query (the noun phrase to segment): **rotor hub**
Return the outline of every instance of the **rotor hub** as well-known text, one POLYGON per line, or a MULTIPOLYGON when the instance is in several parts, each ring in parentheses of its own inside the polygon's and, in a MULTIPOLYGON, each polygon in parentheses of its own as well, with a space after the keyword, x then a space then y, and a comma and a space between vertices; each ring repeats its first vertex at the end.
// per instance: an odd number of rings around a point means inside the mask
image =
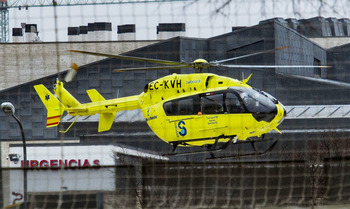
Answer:
POLYGON ((196 71, 201 72, 204 70, 202 69, 209 68, 210 66, 210 64, 204 59, 197 59, 192 62, 192 66, 196 71))

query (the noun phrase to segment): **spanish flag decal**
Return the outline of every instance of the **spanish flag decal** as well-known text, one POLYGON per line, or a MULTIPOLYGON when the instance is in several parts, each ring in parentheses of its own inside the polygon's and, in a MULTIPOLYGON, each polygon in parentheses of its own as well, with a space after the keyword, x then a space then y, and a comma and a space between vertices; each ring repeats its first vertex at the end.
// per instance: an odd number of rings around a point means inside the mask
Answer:
POLYGON ((47 123, 46 127, 51 127, 56 126, 58 125, 60 121, 61 115, 56 115, 58 116, 47 117, 47 123))

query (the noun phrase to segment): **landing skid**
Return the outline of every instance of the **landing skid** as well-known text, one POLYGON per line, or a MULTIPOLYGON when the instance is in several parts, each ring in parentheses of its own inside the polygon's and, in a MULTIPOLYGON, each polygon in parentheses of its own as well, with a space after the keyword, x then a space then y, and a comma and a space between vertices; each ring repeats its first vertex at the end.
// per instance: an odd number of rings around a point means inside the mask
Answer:
POLYGON ((259 151, 255 146, 254 142, 255 141, 251 142, 251 144, 254 150, 254 152, 241 154, 236 155, 224 156, 218 156, 218 157, 211 154, 211 157, 206 159, 207 160, 225 159, 232 159, 245 157, 258 156, 264 155, 269 152, 273 150, 276 145, 278 141, 279 140, 275 140, 268 148, 263 151, 259 151))
POLYGON ((276 145, 278 140, 276 140, 266 149, 262 151, 260 151, 256 148, 255 143, 258 142, 268 141, 272 139, 265 139, 264 136, 261 140, 257 141, 251 141, 237 142, 237 140, 235 136, 231 136, 229 140, 221 145, 220 147, 217 147, 218 145, 219 138, 215 139, 215 140, 214 144, 213 144, 206 146, 207 150, 201 150, 186 152, 175 152, 176 149, 178 144, 173 144, 173 153, 163 154, 163 156, 181 156, 186 155, 201 154, 210 153, 210 157, 206 160, 225 159, 247 157, 252 156, 256 156, 263 155, 273 150, 273 149, 276 145), (234 144, 250 143, 254 151, 250 153, 239 154, 235 155, 225 156, 215 156, 214 152, 215 153, 219 152, 226 149, 231 143, 233 140, 234 144))
POLYGON ((233 137, 232 136, 229 140, 219 147, 217 148, 216 149, 217 143, 219 139, 216 139, 214 144, 209 146, 207 146, 207 150, 202 150, 187 152, 176 153, 175 150, 177 146, 178 145, 173 145, 173 153, 163 154, 163 156, 180 156, 184 155, 201 154, 214 152, 218 152, 223 150, 227 148, 232 141, 233 139, 233 137))

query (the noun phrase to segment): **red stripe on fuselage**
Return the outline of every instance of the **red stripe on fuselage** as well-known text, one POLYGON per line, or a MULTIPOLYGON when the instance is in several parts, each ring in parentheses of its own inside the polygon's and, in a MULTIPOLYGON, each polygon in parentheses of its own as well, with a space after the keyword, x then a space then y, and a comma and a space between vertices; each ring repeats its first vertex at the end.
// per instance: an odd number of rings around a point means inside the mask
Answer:
POLYGON ((62 116, 60 115, 56 115, 58 116, 47 117, 47 120, 56 118, 60 118, 62 116))
POLYGON ((56 123, 52 123, 45 125, 47 126, 56 125, 60 123, 58 122, 54 122, 56 123))

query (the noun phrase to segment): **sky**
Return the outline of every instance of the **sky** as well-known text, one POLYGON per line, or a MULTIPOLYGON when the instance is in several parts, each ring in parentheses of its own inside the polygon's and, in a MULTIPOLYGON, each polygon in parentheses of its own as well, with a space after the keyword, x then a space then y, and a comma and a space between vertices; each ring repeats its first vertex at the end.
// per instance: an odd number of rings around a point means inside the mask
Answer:
POLYGON ((156 33, 156 26, 160 23, 186 23, 186 36, 192 37, 207 38, 226 33, 231 31, 233 26, 250 26, 258 24, 259 21, 276 17, 304 19, 317 16, 343 18, 350 18, 349 10, 350 2, 346 0, 330 0, 326 1, 318 0, 248 0, 244 1, 240 0, 199 0, 197 1, 188 1, 157 3, 123 4, 83 6, 41 7, 31 7, 27 10, 13 8, 9 10, 10 15, 10 36, 14 27, 20 27, 21 23, 34 24, 38 24, 39 38, 45 42, 52 41, 68 41, 67 28, 84 25, 93 22, 111 22, 113 31, 112 40, 117 40, 117 26, 125 24, 136 24, 136 40, 153 40, 157 38, 156 33), (56 8, 56 18, 54 14, 56 8))

